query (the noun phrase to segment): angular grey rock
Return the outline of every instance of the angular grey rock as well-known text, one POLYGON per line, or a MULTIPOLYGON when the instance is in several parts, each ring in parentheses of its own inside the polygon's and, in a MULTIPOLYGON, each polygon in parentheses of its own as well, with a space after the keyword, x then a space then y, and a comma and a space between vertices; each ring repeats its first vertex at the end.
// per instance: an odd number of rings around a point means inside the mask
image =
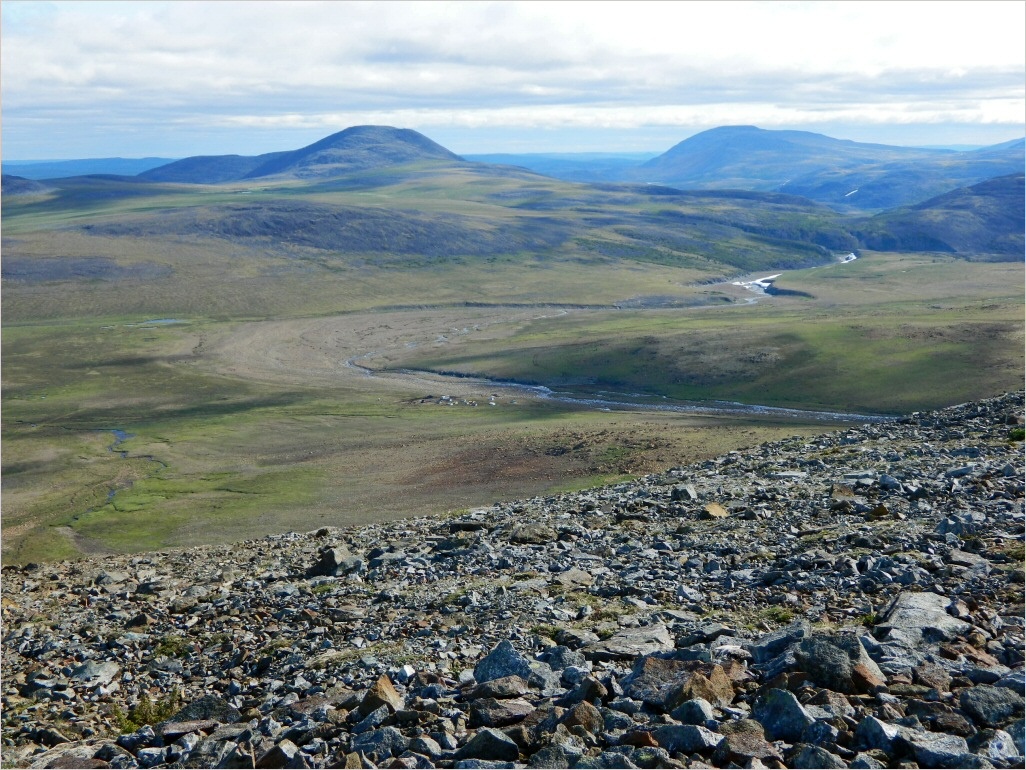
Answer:
POLYGON ((483 698, 515 698, 527 694, 529 690, 528 682, 519 676, 513 675, 490 680, 482 683, 477 686, 466 696, 470 699, 483 698))
POLYGON ((775 689, 769 689, 764 696, 757 700, 752 710, 752 718, 763 726, 766 737, 770 740, 782 740, 793 743, 799 740, 806 729, 815 722, 813 718, 790 691, 775 689))
POLYGON ((426 756, 433 760, 439 758, 442 753, 442 748, 438 742, 428 735, 419 735, 412 739, 409 746, 409 750, 426 756))
POLYGON ((958 768, 965 767, 964 758, 970 752, 965 739, 959 736, 940 733, 920 732, 909 729, 902 729, 900 737, 896 741, 896 746, 914 754, 916 761, 921 767, 938 768, 958 768))
POLYGON ((344 546, 338 547, 327 547, 320 550, 318 562, 307 571, 307 575, 311 577, 318 576, 339 576, 364 571, 364 562, 360 557, 353 554, 344 546))
POLYGON ((872 716, 867 716, 858 723, 854 735, 857 747, 865 749, 877 749, 889 752, 893 750, 894 742, 899 738, 899 728, 882 721, 872 716))
POLYGON ((1015 759, 1022 754, 1009 733, 1003 730, 983 729, 968 741, 971 751, 993 762, 1003 762, 1015 759))
POLYGON ((517 651, 508 640, 502 640, 487 656, 480 661, 474 669, 474 678, 479 684, 510 676, 517 676, 529 681, 532 673, 531 661, 517 651))
POLYGON ((888 766, 880 762, 872 756, 863 752, 859 752, 848 767, 859 770, 882 770, 888 766))
POLYGON ((584 701, 603 700, 608 696, 608 690, 601 682, 594 677, 589 675, 584 677, 573 690, 569 692, 557 701, 557 705, 565 707, 570 707, 580 702, 584 701))
POLYGON ((471 728, 480 727, 502 727, 521 721, 529 714, 535 710, 535 706, 529 702, 520 698, 499 700, 492 698, 480 698, 470 703, 470 724, 471 728))
POLYGON ((848 764, 840 757, 816 745, 804 744, 791 761, 790 767, 802 770, 830 770, 848 768, 848 764))
POLYGON ((398 729, 389 726, 358 735, 353 741, 352 748, 353 752, 359 752, 374 758, 379 763, 393 756, 397 756, 408 749, 410 742, 398 729))
POLYGON ((516 527, 512 532, 510 536, 510 541, 514 543, 523 544, 533 544, 542 545, 552 543, 557 540, 557 533, 551 528, 545 525, 536 523, 528 523, 516 527))
POLYGON ((671 697, 680 679, 690 674, 690 667, 684 661, 672 660, 646 655, 635 660, 630 674, 620 682, 625 694, 629 697, 647 704, 663 708, 667 706, 667 699, 671 697))
POLYGON ((299 752, 299 748, 290 740, 284 739, 262 755, 255 763, 255 768, 259 769, 264 768, 283 768, 288 766, 296 757, 299 752))
POLYGON ((800 670, 804 670, 817 685, 828 689, 846 693, 870 692, 879 684, 885 683, 886 678, 874 661, 869 656, 858 637, 852 633, 835 634, 815 634, 800 641, 794 651, 796 662, 800 670))
POLYGON ((1026 720, 1020 719, 1015 721, 1005 728, 1012 739, 1015 747, 1020 756, 1026 755, 1026 720))
POLYGON ((701 725, 663 725, 652 731, 652 735, 660 747, 671 753, 681 752, 687 754, 697 752, 701 753, 713 750, 724 740, 724 736, 714 732, 701 725))
MULTIPOLYGON (((565 768, 569 768, 573 765, 572 758, 561 745, 548 745, 533 754, 528 760, 527 767, 532 768, 549 768, 557 770, 561 770, 565 768)), ((576 762, 576 757, 573 757, 573 761, 576 762)))
POLYGON ((390 712, 386 705, 382 705, 370 712, 359 722, 351 729, 354 734, 361 734, 369 732, 381 726, 389 716, 390 712))
POLYGON ((961 691, 959 702, 962 710, 981 726, 994 728, 1004 726, 1013 716, 1021 715, 1024 709, 1024 699, 1022 695, 1007 688, 987 685, 978 685, 961 691))
POLYGON ((595 757, 587 756, 579 760, 573 767, 580 770, 634 770, 638 767, 627 754, 616 751, 604 751, 595 757))
POLYGON ((583 668, 591 671, 593 667, 591 662, 586 659, 584 655, 571 649, 565 645, 558 645, 549 649, 541 656, 541 660, 546 663, 555 671, 561 671, 569 667, 583 668))
POLYGON ((172 722, 183 722, 197 720, 215 720, 221 723, 231 723, 238 722, 241 718, 241 713, 224 699, 212 694, 203 696, 189 704, 175 714, 167 721, 172 722))
POLYGON ((743 646, 752 654, 754 663, 759 664, 767 663, 782 653, 790 646, 811 633, 811 625, 806 619, 801 619, 786 627, 767 634, 752 643, 747 643, 743 646))
POLYGON ((504 733, 494 728, 482 728, 455 754, 456 760, 471 759, 495 760, 504 761, 516 761, 519 756, 519 748, 515 742, 504 733))
POLYGON ((88 661, 73 670, 69 678, 86 684, 91 687, 108 684, 120 673, 121 668, 116 662, 110 661, 99 663, 95 661, 88 661))
POLYGON ((712 705, 706 700, 702 698, 693 698, 682 703, 671 712, 671 716, 686 725, 704 725, 708 722, 715 719, 715 714, 712 705))

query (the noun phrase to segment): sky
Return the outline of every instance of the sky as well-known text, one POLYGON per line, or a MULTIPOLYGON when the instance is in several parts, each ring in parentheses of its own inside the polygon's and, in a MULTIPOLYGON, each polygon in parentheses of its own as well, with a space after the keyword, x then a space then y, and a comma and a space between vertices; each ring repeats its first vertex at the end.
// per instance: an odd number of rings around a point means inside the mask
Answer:
POLYGON ((0 6, 0 152, 4 160, 254 154, 295 149, 353 125, 374 124, 413 128, 459 154, 550 152, 662 152, 699 131, 723 125, 805 130, 856 141, 925 146, 996 144, 1026 135, 1026 3, 1016 0, 961 2, 600 2, 336 2, 167 2, 3 0, 0 6))

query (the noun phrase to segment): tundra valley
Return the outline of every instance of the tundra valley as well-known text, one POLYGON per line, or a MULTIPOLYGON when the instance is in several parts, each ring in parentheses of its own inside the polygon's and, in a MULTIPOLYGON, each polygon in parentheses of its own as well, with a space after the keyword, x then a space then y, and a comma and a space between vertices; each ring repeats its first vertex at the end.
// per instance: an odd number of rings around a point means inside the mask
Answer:
POLYGON ((789 435, 817 433, 858 419, 940 407, 1019 388, 1023 377, 1023 141, 967 152, 862 145, 808 133, 729 127, 704 132, 646 162, 547 164, 536 156, 502 158, 504 165, 464 160, 415 131, 365 126, 347 129, 299 150, 263 156, 188 157, 129 176, 95 174, 30 180, 8 167, 3 189, 3 556, 6 564, 237 540, 271 533, 460 511, 512 497, 586 488, 789 435))
POLYGON ((4 767, 195 768, 1022 768, 1026 647, 1023 620, 1024 141, 965 151, 859 144, 804 132, 726 126, 692 136, 661 155, 459 157, 413 130, 358 125, 295 151, 117 164, 6 165, 3 180, 3 500, 2 759, 4 767))

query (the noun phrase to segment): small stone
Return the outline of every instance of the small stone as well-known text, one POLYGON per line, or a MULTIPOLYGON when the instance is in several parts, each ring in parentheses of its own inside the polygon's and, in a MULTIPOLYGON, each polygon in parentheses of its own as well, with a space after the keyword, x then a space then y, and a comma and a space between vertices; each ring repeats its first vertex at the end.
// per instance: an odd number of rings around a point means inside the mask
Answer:
POLYGON ((484 698, 516 698, 529 693, 528 683, 521 676, 511 675, 483 682, 474 688, 468 695, 469 699, 484 698))
POLYGON ((517 676, 525 680, 530 679, 532 671, 530 661, 516 650, 508 640, 502 640, 487 656, 480 661, 474 669, 474 679, 479 683, 485 683, 493 680, 511 676, 517 676))
POLYGON ((790 767, 802 770, 830 770, 848 768, 849 766, 842 758, 816 745, 804 744, 791 761, 790 767))
POLYGON ((108 684, 120 673, 121 668, 117 663, 110 661, 99 663, 95 661, 89 661, 74 669, 70 675, 71 679, 82 682, 91 687, 108 684))
POLYGON ((723 736, 708 729, 701 725, 662 725, 652 731, 652 735, 658 745, 671 753, 681 752, 687 754, 696 752, 707 753, 714 749, 724 740, 723 736))
POLYGON ((355 736, 352 746, 354 752, 359 752, 368 756, 372 756, 379 763, 391 757, 396 756, 409 748, 409 740, 403 736, 399 730, 393 727, 386 727, 355 736))
POLYGON ((522 699, 509 699, 481 698, 472 702, 470 706, 470 727, 501 727, 513 724, 522 720, 536 708, 530 703, 522 699))
POLYGON ((714 759, 721 763, 732 762, 742 765, 752 759, 781 759, 779 752, 766 740, 762 725, 752 719, 743 719, 722 724, 720 729, 723 739, 718 745, 714 754, 714 759))
POLYGON ((405 704, 403 697, 396 689, 387 675, 382 675, 366 693, 363 698, 358 709, 361 714, 365 716, 385 705, 393 713, 402 710, 405 704))
POLYGON ((214 720, 220 723, 234 723, 241 719, 241 713, 222 698, 211 694, 207 694, 192 702, 172 716, 167 722, 181 722, 197 720, 214 720))
POLYGON ((715 715, 712 705, 703 698, 693 698, 682 703, 672 711, 671 716, 686 725, 706 725, 706 723, 715 719, 715 715))
POLYGON ((970 753, 965 739, 959 736, 903 730, 895 745, 910 748, 920 766, 934 768, 955 768, 966 767, 962 760, 963 756, 970 753))
POLYGON ((721 504, 714 502, 705 504, 699 518, 708 520, 715 519, 726 518, 729 516, 729 512, 721 504))
POLYGON ((815 722, 813 718, 798 701, 794 694, 785 690, 771 689, 757 701, 752 711, 752 718, 762 725, 769 740, 782 740, 793 743, 799 740, 806 729, 815 722))
POLYGON ((299 749, 291 740, 284 739, 277 744, 257 760, 255 764, 255 768, 274 768, 285 767, 295 758, 299 751, 299 749))
POLYGON ((590 733, 597 734, 603 730, 604 726, 604 718, 597 708, 587 701, 583 701, 573 707, 563 719, 562 723, 565 727, 570 728, 578 725, 582 727, 590 733))

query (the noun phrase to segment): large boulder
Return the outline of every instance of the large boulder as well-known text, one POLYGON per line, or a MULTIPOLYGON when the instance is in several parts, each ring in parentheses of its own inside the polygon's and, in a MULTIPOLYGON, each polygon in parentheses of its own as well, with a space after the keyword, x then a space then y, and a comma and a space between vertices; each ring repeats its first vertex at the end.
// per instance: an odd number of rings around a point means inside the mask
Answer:
POLYGON ((606 640, 586 645, 581 651, 589 660, 597 661, 628 660, 658 652, 664 652, 674 649, 675 643, 665 624, 656 623, 651 625, 623 629, 606 640))

